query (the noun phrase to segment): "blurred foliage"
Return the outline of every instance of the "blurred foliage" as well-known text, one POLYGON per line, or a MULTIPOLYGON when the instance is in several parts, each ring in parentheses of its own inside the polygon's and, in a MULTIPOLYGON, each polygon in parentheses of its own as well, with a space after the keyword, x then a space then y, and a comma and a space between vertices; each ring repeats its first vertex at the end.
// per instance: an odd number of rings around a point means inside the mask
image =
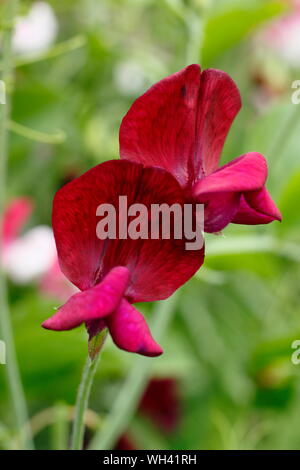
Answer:
MULTIPOLYGON (((247 151, 257 151, 266 154, 270 170, 268 188, 282 209, 283 223, 259 227, 229 226, 221 236, 207 236, 206 260, 204 268, 182 289, 175 319, 163 345, 165 354, 154 361, 153 375, 178 378, 182 398, 182 422, 172 435, 167 436, 137 414, 128 427, 138 447, 146 449, 297 449, 300 445, 300 400, 300 367, 291 363, 291 343, 300 337, 300 218, 299 214, 300 178, 299 144, 300 108, 291 104, 291 81, 299 79, 300 69, 292 69, 278 59, 275 67, 285 70, 287 78, 286 87, 262 110, 255 105, 256 81, 253 76, 263 73, 253 37, 266 21, 283 13, 286 8, 280 1, 138 0, 58 0, 52 4, 59 21, 59 35, 51 49, 33 59, 16 57, 15 91, 13 95, 12 120, 27 127, 50 135, 62 131, 67 137, 58 145, 49 145, 12 133, 9 161, 8 199, 28 194, 35 201, 35 209, 30 225, 50 224, 52 199, 55 192, 64 182, 102 161, 118 157, 118 130, 121 119, 134 99, 157 80, 187 65, 187 60, 202 61, 204 66, 222 68, 235 79, 241 91, 244 105, 231 130, 222 156, 224 163, 247 151), (67 42, 75 37, 75 46, 67 42)), ((22 287, 10 283, 11 311, 21 371, 31 416, 49 408, 74 404, 76 391, 87 348, 84 328, 60 334, 42 330, 40 324, 58 303, 55 299, 44 297, 34 285, 22 287)), ((134 360, 133 356, 119 350, 108 340, 94 386, 90 407, 102 416, 108 412, 114 397, 134 360)), ((0 446, 9 448, 11 436, 6 428, 12 425, 3 371, 0 365, 0 446)), ((56 446, 51 428, 45 427, 36 437, 37 446, 44 449, 56 446)), ((22 1, 21 9, 25 14, 31 2, 22 1)), ((142 307, 149 313, 152 305, 142 307)))

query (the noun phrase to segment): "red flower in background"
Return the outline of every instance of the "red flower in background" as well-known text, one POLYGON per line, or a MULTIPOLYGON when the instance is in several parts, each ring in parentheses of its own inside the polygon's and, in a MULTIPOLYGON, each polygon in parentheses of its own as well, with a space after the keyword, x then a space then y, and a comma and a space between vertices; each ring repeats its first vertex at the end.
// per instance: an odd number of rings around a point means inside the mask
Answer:
POLYGON ((83 292, 74 295, 53 316, 43 323, 43 327, 54 330, 69 330, 85 322, 91 338, 107 326, 116 345, 125 350, 149 356, 155 356, 162 353, 162 349, 153 339, 144 318, 131 304, 135 302, 160 300, 168 297, 197 271, 203 262, 205 249, 185 251, 185 240, 147 239, 113 239, 100 240, 96 234, 97 219, 96 211, 99 204, 110 203, 116 208, 118 217, 118 195, 127 196, 128 207, 134 203, 144 204, 149 210, 152 203, 166 203, 170 206, 175 203, 184 204, 185 200, 183 192, 180 186, 170 173, 156 168, 145 168, 141 165, 126 161, 114 160, 98 165, 80 177, 67 184, 56 193, 53 208, 53 227, 61 269, 70 281, 83 292))
POLYGON ((242 224, 262 224, 277 220, 281 220, 281 216, 265 187, 267 175, 267 162, 261 154, 253 152, 241 156, 219 169, 218 166, 221 152, 227 135, 233 121, 241 106, 240 94, 233 80, 224 72, 212 68, 201 72, 199 65, 190 65, 184 69, 162 80, 153 86, 143 95, 135 101, 123 120, 120 129, 120 152, 121 158, 165 169, 173 175, 184 189, 187 197, 205 205, 205 231, 210 232, 220 231, 231 222, 242 224))
POLYGON ((178 384, 177 380, 173 378, 152 378, 141 400, 139 408, 140 412, 151 419, 162 431, 168 434, 174 431, 177 427, 179 423, 181 414, 180 397, 179 398, 178 384))
MULTIPOLYGON (((152 378, 149 383, 142 397, 138 408, 138 412, 144 415, 148 418, 165 434, 169 434, 175 431, 179 425, 181 417, 181 399, 178 388, 178 382, 175 378, 169 377, 165 378, 152 378)), ((115 448, 117 450, 133 450, 138 449, 138 446, 130 432, 125 432, 119 439, 115 448)))

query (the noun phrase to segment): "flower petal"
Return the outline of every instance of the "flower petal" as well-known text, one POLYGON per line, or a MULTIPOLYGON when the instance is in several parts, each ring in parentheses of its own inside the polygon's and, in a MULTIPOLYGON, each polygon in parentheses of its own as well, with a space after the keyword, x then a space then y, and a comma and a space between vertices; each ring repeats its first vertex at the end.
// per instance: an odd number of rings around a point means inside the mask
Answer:
POLYGON ((33 205, 30 199, 26 198, 17 198, 10 203, 6 209, 4 213, 2 225, 3 235, 3 241, 4 247, 13 241, 19 235, 21 230, 29 218, 33 208, 33 205))
POLYGON ((197 199, 200 195, 219 192, 242 192, 260 189, 264 186, 268 172, 266 160, 260 153, 252 152, 241 156, 233 160, 220 168, 208 176, 198 181, 193 187, 193 192, 197 199))
POLYGON ((201 83, 198 108, 197 125, 197 132, 195 146, 195 155, 197 152, 197 159, 202 158, 204 174, 208 175, 217 169, 224 143, 233 121, 241 107, 241 99, 239 91, 235 83, 228 74, 222 71, 214 69, 206 69, 201 76, 201 83), (199 147, 196 143, 199 142, 199 147))
POLYGON ((130 275, 129 270, 123 267, 118 267, 111 270, 101 283, 92 288, 74 295, 58 310, 56 314, 51 317, 42 324, 43 328, 54 330, 68 330, 79 326, 81 323, 102 318, 110 314, 116 309, 120 302, 129 283, 130 275))
POLYGON ((225 228, 232 220, 237 212, 239 205, 240 197, 241 197, 240 193, 230 192, 226 192, 222 193, 208 193, 205 198, 201 198, 201 201, 204 205, 204 231, 208 233, 212 233, 219 232, 225 228))
POLYGON ((106 319, 107 324, 111 335, 116 345, 120 348, 130 352, 138 353, 142 355, 153 357, 162 354, 163 350, 154 340, 151 335, 150 331, 142 314, 124 299, 123 299, 115 312, 106 319))
POLYGON ((233 220, 239 208, 240 200, 242 192, 253 193, 263 187, 267 176, 267 164, 265 159, 261 154, 255 153, 249 153, 240 157, 225 165, 213 173, 197 182, 193 187, 193 194, 197 201, 205 205, 204 212, 205 223, 203 228, 207 232, 216 232, 221 230, 233 220))
MULTIPOLYGON (((186 239, 175 240, 171 234, 171 239, 119 239, 121 238, 101 240, 97 238, 96 227, 99 219, 96 215, 97 207, 103 203, 111 203, 116 209, 117 220, 119 216, 119 195, 126 196, 128 208, 134 203, 144 204, 150 214, 152 205, 165 203, 169 206, 175 203, 183 205, 186 199, 179 184, 167 171, 156 168, 145 168, 141 165, 124 160, 113 160, 101 164, 64 186, 55 196, 53 212, 53 226, 61 269, 68 278, 83 291, 97 284, 114 266, 125 266, 131 271, 131 282, 125 294, 131 302, 158 300, 166 298, 191 277, 200 268, 204 258, 204 249, 186 251, 186 239)), ((127 209, 121 210, 122 217, 127 215, 127 209)))
POLYGON ((266 224, 271 222, 275 220, 281 221, 281 216, 280 212, 271 198, 270 195, 264 186, 261 190, 250 192, 245 193, 241 198, 239 206, 238 211, 232 221, 233 223, 251 225, 262 224, 266 224))
POLYGON ((153 86, 143 95, 135 101, 123 120, 120 129, 120 152, 121 158, 163 168, 172 173, 183 187, 188 185, 206 172, 207 174, 216 169, 224 142, 233 120, 241 106, 240 96, 235 84, 227 74, 221 71, 212 69, 207 70, 201 73, 199 65, 190 65, 184 69, 162 80, 153 86))

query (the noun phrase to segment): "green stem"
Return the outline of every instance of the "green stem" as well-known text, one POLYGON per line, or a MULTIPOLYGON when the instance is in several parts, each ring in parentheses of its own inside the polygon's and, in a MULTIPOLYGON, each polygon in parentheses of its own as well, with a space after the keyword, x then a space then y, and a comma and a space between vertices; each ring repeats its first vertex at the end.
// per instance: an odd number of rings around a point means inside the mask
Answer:
POLYGON ((7 121, 7 126, 9 130, 21 136, 34 141, 42 143, 55 145, 56 144, 60 144, 64 142, 67 136, 62 131, 58 131, 54 134, 49 134, 29 128, 11 120, 7 121))
POLYGON ((83 446, 84 430, 85 426, 84 423, 84 419, 85 413, 87 409, 92 385, 95 374, 100 357, 100 353, 93 359, 87 358, 83 371, 81 381, 79 386, 75 408, 75 415, 73 427, 71 446, 71 450, 81 450, 83 446))
MULTIPOLYGON (((142 395, 145 389, 149 379, 153 365, 153 359, 141 356, 136 356, 133 366, 121 389, 118 394, 111 411, 103 426, 95 435, 90 445, 90 449, 107 449, 112 448, 117 439, 126 429, 140 401, 142 395)), ((160 343, 171 321, 171 319, 175 310, 179 293, 177 291, 172 297, 165 301, 161 302, 155 314, 154 321, 152 329, 154 338, 160 343)))
MULTIPOLYGON (((6 281, 5 275, 1 264, 0 273, 0 300, 1 304, 0 319, 0 325, 1 333, 6 345, 7 357, 7 364, 5 367, 13 407, 15 416, 15 423, 19 433, 20 439, 20 446, 27 449, 32 448, 32 443, 28 424, 28 417, 26 403, 17 362, 12 328, 9 311, 6 281)), ((17 10, 18 0, 7 0, 3 6, 3 23, 5 27, 2 38, 2 74, 1 78, 5 84, 9 95, 13 70, 11 41, 12 37, 12 26, 17 10)), ((4 213, 5 203, 6 173, 6 169, 8 149, 8 143, 7 124, 10 114, 10 100, 8 95, 5 104, 0 104, 0 215, 4 213)), ((0 252, 2 252, 2 224, 0 230, 0 252)))
MULTIPOLYGON (((153 365, 153 360, 142 356, 136 356, 133 366, 120 391, 115 401, 111 411, 103 426, 96 433, 88 449, 107 449, 112 448, 118 438, 126 429, 139 403, 143 393, 147 385, 153 365)), ((189 38, 186 56, 186 63, 199 62, 200 60, 204 21, 202 17, 195 15, 195 12, 190 11, 186 16, 186 25, 188 32, 189 38)), ((178 290, 172 297, 160 304, 155 315, 152 329, 155 339, 160 343, 171 321, 172 316, 175 310, 179 295, 178 290)))
POLYGON ((77 35, 63 42, 56 44, 51 48, 44 52, 40 54, 34 54, 17 57, 15 61, 15 66, 18 67, 33 64, 42 61, 54 58, 59 56, 70 52, 82 47, 87 43, 86 38, 82 35, 77 35))
POLYGON ((63 403, 59 403, 54 407, 51 419, 53 416, 52 437, 52 450, 66 450, 68 445, 68 437, 69 425, 68 421, 69 413, 69 408, 63 403))

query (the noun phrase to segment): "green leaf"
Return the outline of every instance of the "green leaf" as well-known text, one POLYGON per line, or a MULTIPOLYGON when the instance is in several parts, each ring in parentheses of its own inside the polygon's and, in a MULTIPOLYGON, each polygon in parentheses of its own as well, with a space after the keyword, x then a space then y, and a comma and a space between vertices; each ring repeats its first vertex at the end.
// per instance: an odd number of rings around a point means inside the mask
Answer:
POLYGON ((299 235, 300 214, 299 210, 300 190, 300 170, 294 174, 284 189, 279 203, 280 210, 281 210, 284 223, 278 225, 277 230, 280 235, 284 235, 288 232, 295 232, 295 235, 299 235))
POLYGON ((255 2, 253 6, 246 2, 241 6, 234 6, 229 9, 227 8, 208 18, 205 28, 204 35, 204 42, 202 52, 203 60, 205 67, 209 66, 214 60, 218 56, 237 44, 265 21, 274 17, 284 11, 284 7, 282 3, 276 2, 270 2, 262 4, 255 2))

